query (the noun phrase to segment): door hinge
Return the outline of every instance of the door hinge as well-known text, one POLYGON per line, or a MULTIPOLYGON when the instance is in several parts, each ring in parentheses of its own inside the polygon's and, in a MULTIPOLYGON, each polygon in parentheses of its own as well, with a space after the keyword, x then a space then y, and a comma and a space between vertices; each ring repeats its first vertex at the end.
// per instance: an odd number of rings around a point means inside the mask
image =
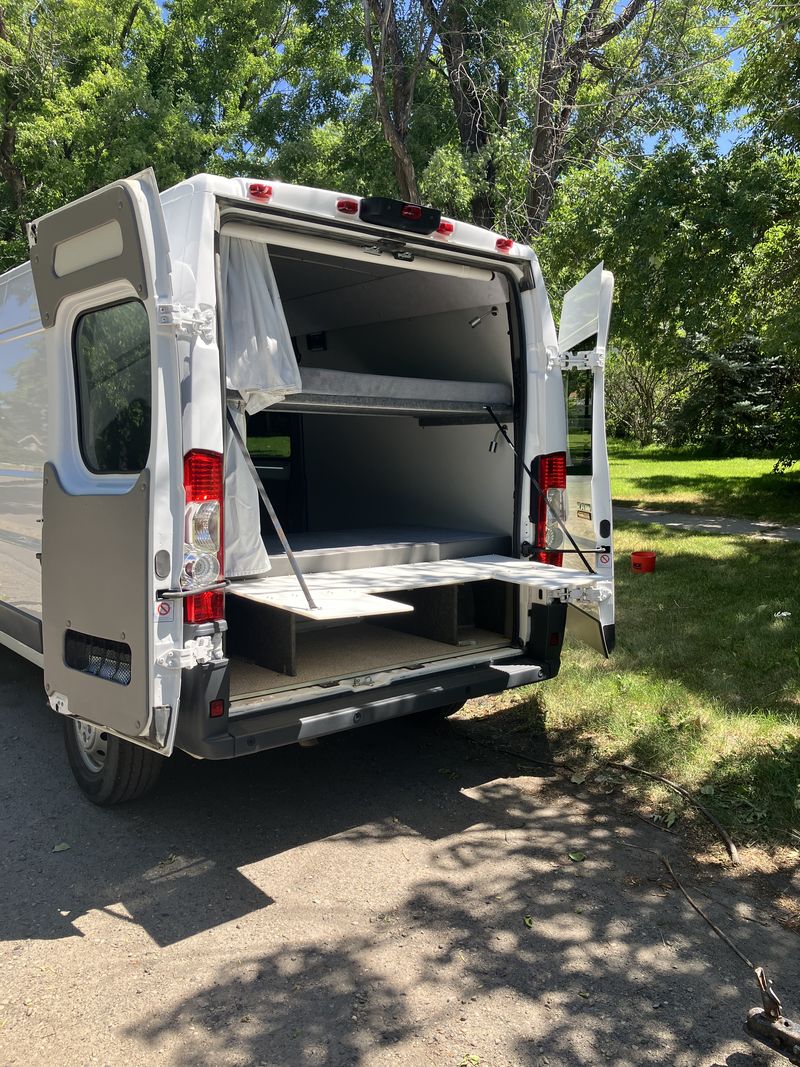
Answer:
POLYGON ((546 604, 558 601, 568 604, 599 604, 609 599, 612 595, 611 583, 605 582, 600 582, 588 587, 584 586, 575 588, 570 586, 548 590, 545 599, 546 604))
POLYGON ((548 346, 546 350, 547 356, 547 369, 552 370, 557 368, 561 370, 591 370, 605 367, 605 352, 597 349, 574 353, 570 352, 562 353, 557 348, 548 346))
POLYGON ((157 319, 159 327, 170 327, 175 328, 177 336, 183 339, 190 340, 199 337, 208 344, 214 340, 215 312, 211 306, 191 307, 183 305, 164 302, 158 302, 157 307, 157 319))
POLYGON ((156 659, 156 664, 160 667, 177 670, 190 669, 198 665, 210 663, 223 658, 222 645, 215 644, 211 636, 204 636, 193 640, 188 640, 184 647, 173 646, 156 659))

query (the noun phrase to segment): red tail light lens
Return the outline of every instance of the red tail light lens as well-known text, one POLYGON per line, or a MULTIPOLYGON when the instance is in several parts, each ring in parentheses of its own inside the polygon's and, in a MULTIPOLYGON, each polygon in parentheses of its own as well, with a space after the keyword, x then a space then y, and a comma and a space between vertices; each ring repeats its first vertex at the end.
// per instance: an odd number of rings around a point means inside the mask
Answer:
POLYGON ((454 232, 454 222, 447 220, 442 220, 437 228, 436 233, 444 237, 450 237, 454 232))
POLYGON ((496 240, 496 251, 503 253, 510 253, 514 247, 514 242, 512 239, 505 237, 501 237, 496 240))
MULTIPOLYGON (((224 570, 223 511, 224 477, 222 454, 194 449, 184 457, 184 485, 186 500, 185 516, 184 559, 181 581, 182 587, 187 591, 195 587, 214 584, 222 578, 224 570)), ((185 601, 185 621, 191 623, 209 622, 224 617, 224 597, 221 591, 206 591, 188 596, 185 601)))
POLYGON ((250 183, 248 186, 248 193, 251 198, 264 202, 268 202, 272 198, 273 192, 272 186, 264 183, 250 183))
POLYGON ((193 450, 184 457, 184 485, 187 502, 199 502, 213 499, 221 500, 223 489, 223 462, 221 454, 214 452, 198 450, 193 450))
POLYGON ((563 553, 559 550, 563 544, 563 532, 546 501, 563 521, 566 517, 566 452, 558 452, 538 457, 536 468, 537 480, 542 492, 542 496, 533 489, 534 501, 533 511, 536 517, 536 533, 534 558, 538 561, 558 566, 563 565, 563 553))
POLYGON ((212 591, 191 595, 185 599, 184 618, 188 624, 198 624, 218 620, 224 618, 224 593, 216 591, 212 591))
POLYGON ((359 207, 358 201, 350 199, 339 199, 336 204, 336 210, 341 213, 347 215, 355 215, 358 213, 359 207))

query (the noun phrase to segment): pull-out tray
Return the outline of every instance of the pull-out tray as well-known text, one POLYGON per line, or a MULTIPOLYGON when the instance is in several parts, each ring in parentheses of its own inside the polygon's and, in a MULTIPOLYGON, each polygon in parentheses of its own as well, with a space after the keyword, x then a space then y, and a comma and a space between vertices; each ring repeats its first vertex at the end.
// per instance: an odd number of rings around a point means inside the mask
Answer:
POLYGON ((458 645, 458 585, 492 581, 530 587, 545 601, 561 595, 566 591, 594 586, 598 578, 593 574, 495 555, 309 574, 305 577, 315 607, 310 607, 293 574, 231 584, 228 593, 229 652, 273 671, 292 676, 297 674, 297 619, 325 622, 383 616, 393 617, 420 609, 409 625, 398 619, 396 626, 436 640, 458 645), (395 592, 399 599, 383 596, 395 592))
POLYGON ((545 593, 557 593, 566 588, 572 589, 594 586, 597 576, 574 570, 500 556, 490 555, 468 558, 311 574, 305 578, 317 608, 310 608, 294 576, 279 576, 232 584, 229 594, 315 620, 344 619, 408 611, 409 605, 375 595, 397 591, 493 580, 536 588, 545 593))

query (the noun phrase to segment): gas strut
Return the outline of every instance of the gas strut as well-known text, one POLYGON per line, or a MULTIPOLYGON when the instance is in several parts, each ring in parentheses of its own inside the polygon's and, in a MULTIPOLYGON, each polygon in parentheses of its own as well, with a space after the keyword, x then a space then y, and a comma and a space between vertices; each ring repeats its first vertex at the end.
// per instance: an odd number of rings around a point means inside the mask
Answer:
POLYGON ((240 450, 254 482, 259 495, 280 540, 292 569, 304 595, 310 610, 316 610, 317 606, 312 597, 304 577, 275 510, 257 471, 231 411, 229 406, 227 412, 227 421, 236 442, 240 450))
POLYGON ((561 517, 547 498, 530 468, 521 457, 510 437, 505 426, 501 423, 491 406, 485 404, 485 408, 497 426, 499 432, 503 437, 517 459, 521 464, 533 487, 545 504, 561 529, 568 539, 573 548, 591 574, 597 574, 596 570, 592 567, 583 551, 579 547, 561 517))

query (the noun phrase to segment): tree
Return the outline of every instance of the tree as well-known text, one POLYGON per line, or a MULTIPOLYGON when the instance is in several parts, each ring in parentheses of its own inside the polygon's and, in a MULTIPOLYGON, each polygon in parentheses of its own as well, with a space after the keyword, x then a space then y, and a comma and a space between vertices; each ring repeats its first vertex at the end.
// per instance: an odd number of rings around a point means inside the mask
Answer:
POLYGON ((163 188, 199 171, 264 173, 270 169, 278 146, 312 125, 342 113, 361 69, 361 54, 353 55, 347 39, 352 23, 334 14, 321 25, 313 19, 317 8, 310 0, 287 4, 279 0, 168 0, 162 7, 154 0, 130 0, 119 6, 88 0, 13 0, 0 6, 0 214, 0 267, 19 263, 27 253, 25 222, 108 182, 152 165, 163 188))
MULTIPOLYGON (((630 0, 619 11, 610 0, 564 0, 561 7, 538 0, 448 0, 402 3, 398 0, 364 0, 364 22, 377 112, 394 157, 398 191, 404 196, 419 193, 429 183, 418 174, 415 155, 427 166, 442 143, 416 153, 413 148, 419 108, 415 98, 426 63, 441 80, 450 99, 450 144, 460 151, 462 168, 450 168, 455 179, 471 181, 470 213, 474 222, 491 226, 501 217, 519 237, 539 234, 548 216, 559 179, 570 167, 591 165, 612 144, 618 149, 641 148, 645 138, 668 124, 691 140, 711 133, 721 117, 714 107, 730 67, 717 31, 724 23, 715 7, 693 0, 630 0)), ((425 84, 435 92, 435 81, 425 84)))
POLYGON ((391 148, 398 190, 404 200, 419 203, 420 195, 416 171, 408 146, 408 139, 417 81, 430 56, 436 36, 439 17, 432 0, 426 0, 425 7, 411 3, 402 15, 398 13, 394 0, 363 0, 364 36, 371 63, 371 82, 384 135, 391 148), (426 21, 425 12, 434 15, 430 22, 426 21))

